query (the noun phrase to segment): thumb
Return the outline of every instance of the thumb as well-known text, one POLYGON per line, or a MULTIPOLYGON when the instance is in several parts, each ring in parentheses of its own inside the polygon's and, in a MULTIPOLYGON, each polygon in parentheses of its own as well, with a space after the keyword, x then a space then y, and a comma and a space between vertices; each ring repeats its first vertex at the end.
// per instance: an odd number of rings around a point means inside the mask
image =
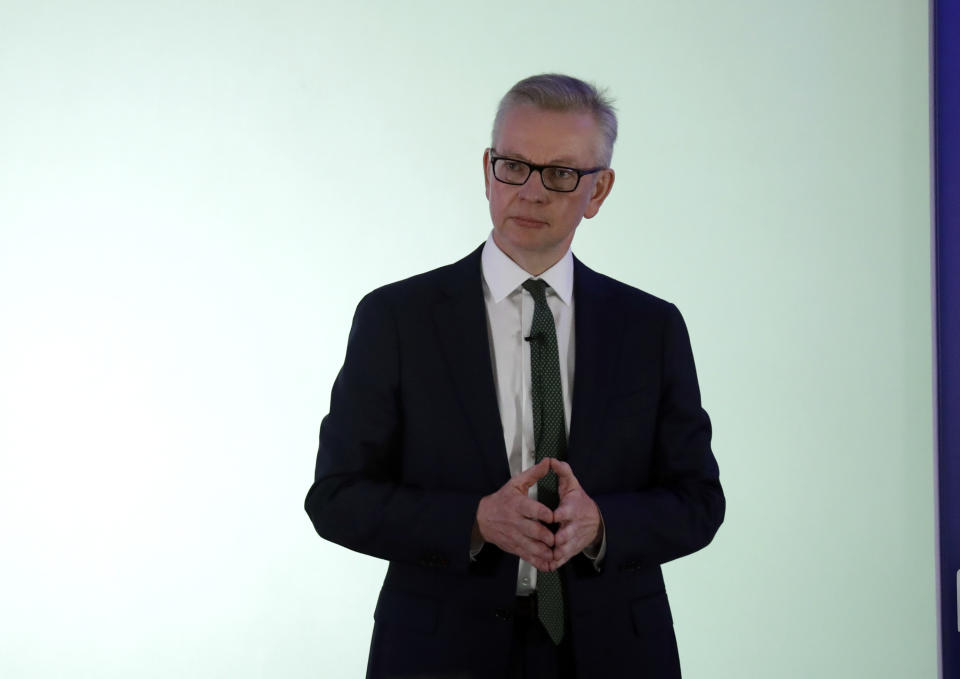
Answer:
POLYGON ((552 459, 551 466, 558 478, 558 489, 562 494, 567 491, 577 489, 580 485, 569 464, 563 461, 552 459))
POLYGON ((525 470, 514 479, 516 485, 521 491, 525 493, 540 479, 547 475, 550 470, 549 458, 545 458, 539 463, 525 470))

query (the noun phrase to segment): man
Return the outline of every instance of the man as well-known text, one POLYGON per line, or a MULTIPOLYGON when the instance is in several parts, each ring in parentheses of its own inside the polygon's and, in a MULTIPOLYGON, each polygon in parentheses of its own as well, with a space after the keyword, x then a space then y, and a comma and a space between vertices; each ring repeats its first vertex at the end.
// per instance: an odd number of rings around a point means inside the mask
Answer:
POLYGON ((708 545, 721 523, 725 506, 685 325, 675 306, 589 270, 571 255, 570 246, 580 219, 595 217, 615 182, 610 162, 618 125, 611 105, 594 87, 568 76, 540 75, 518 82, 501 101, 483 163, 493 231, 485 244, 457 263, 373 291, 359 303, 350 334, 345 362, 332 390, 330 411, 321 426, 315 479, 305 507, 321 537, 391 562, 377 604, 367 677, 679 677, 679 659, 660 564, 708 545))

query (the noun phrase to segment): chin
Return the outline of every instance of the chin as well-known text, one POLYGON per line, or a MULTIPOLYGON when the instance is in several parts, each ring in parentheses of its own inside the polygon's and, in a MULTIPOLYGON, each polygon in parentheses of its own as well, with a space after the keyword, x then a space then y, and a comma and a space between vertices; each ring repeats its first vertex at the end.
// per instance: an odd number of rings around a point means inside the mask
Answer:
POLYGON ((510 244, 520 247, 526 250, 537 251, 547 249, 551 246, 544 238, 542 233, 537 230, 531 230, 525 229, 523 230, 511 232, 507 239, 510 244))

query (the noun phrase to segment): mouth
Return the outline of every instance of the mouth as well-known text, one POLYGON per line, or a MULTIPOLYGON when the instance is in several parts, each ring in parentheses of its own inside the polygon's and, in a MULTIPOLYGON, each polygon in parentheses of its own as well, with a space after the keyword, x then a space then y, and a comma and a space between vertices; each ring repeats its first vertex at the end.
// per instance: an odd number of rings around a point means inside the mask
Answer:
POLYGON ((519 226, 527 228, 539 228, 547 226, 547 223, 543 221, 531 218, 519 216, 514 216, 510 218, 519 226))

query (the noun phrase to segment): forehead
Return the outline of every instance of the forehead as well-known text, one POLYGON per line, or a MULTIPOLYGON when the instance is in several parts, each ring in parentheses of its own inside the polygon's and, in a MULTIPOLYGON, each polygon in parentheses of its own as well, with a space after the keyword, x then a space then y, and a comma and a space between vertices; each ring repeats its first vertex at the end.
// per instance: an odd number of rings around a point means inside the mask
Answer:
POLYGON ((541 164, 555 164, 588 165, 595 163, 602 140, 602 134, 593 115, 588 112, 553 111, 541 109, 531 105, 521 105, 509 109, 503 116, 496 143, 496 152, 541 164))

